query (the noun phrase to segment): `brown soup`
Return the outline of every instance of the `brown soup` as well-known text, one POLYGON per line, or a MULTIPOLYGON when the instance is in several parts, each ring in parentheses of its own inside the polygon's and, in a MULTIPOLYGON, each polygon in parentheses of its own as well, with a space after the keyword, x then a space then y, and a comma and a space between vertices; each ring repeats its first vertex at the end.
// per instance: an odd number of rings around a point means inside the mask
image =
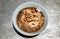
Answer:
POLYGON ((17 14, 16 21, 16 22, 19 28, 24 31, 29 33, 34 32, 35 32, 41 29, 41 28, 44 24, 45 18, 45 16, 44 16, 42 11, 34 7, 26 7, 28 8, 24 8, 17 14))

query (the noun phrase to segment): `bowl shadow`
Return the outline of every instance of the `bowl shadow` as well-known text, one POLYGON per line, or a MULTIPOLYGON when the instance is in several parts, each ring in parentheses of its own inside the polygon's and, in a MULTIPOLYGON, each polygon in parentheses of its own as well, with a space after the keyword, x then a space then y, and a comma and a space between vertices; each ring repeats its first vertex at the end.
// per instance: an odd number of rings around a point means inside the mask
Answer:
POLYGON ((13 22, 12 24, 14 29, 17 34, 21 36, 26 38, 30 38, 38 36, 39 34, 32 36, 23 35, 22 33, 18 32, 14 26, 13 22))

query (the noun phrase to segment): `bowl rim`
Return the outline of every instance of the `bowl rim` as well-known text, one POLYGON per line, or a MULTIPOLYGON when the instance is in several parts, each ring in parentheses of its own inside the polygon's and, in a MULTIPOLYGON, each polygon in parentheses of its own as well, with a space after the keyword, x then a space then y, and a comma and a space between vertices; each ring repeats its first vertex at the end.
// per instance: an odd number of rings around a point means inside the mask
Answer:
POLYGON ((35 2, 27 2, 20 5, 16 8, 16 10, 14 11, 13 18, 12 18, 12 22, 13 22, 14 26, 16 28, 17 31, 25 35, 27 35, 27 36, 34 36, 34 35, 40 34, 45 29, 48 23, 48 15, 47 14, 48 13, 47 10, 40 4, 35 2), (33 32, 33 33, 27 33, 27 32, 25 32, 18 27, 16 23, 16 15, 19 13, 20 10, 28 6, 27 5, 31 6, 30 5, 34 5, 35 8, 35 5, 38 5, 38 6, 36 6, 36 8, 39 6, 39 8, 41 8, 43 10, 44 13, 43 13, 45 15, 45 22, 42 28, 38 31, 37 32, 33 32), (29 5, 29 4, 31 4, 29 5), (24 7, 23 7, 24 6, 24 7))

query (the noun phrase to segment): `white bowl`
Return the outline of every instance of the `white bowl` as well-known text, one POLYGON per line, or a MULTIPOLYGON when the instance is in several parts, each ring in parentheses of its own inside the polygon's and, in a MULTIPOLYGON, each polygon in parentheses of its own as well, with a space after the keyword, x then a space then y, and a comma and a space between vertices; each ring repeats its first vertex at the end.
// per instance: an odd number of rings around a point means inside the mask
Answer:
POLYGON ((18 6, 14 12, 13 17, 13 22, 14 26, 18 32, 19 32, 24 35, 29 36, 33 36, 39 34, 46 28, 48 21, 47 11, 46 10, 41 4, 33 2, 26 2, 28 3, 24 3, 18 6), (30 33, 25 32, 18 27, 16 23, 16 17, 20 10, 27 7, 33 7, 31 6, 37 7, 35 8, 41 9, 45 17, 45 21, 43 26, 40 30, 36 32, 30 33))

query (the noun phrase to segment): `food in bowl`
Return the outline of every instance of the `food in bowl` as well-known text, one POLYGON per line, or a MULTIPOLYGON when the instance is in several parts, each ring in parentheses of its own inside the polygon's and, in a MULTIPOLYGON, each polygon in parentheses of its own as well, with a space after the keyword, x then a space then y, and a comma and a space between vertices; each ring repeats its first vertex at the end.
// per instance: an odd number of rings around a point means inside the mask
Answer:
POLYGON ((22 8, 24 9, 20 10, 16 17, 16 22, 19 28, 24 31, 30 33, 35 32, 39 30, 43 27, 45 19, 45 17, 43 13, 40 9, 33 7, 25 7, 27 8, 22 8))

